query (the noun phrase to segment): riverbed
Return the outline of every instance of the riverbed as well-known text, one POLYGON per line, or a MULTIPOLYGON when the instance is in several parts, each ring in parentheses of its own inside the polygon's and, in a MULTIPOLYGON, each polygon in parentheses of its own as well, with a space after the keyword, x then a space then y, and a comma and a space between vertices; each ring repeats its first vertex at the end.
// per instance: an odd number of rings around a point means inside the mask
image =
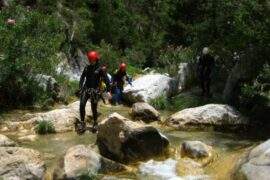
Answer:
MULTIPOLYGON (((170 154, 163 157, 157 157, 151 160, 130 165, 130 172, 120 172, 117 174, 109 175, 117 178, 140 179, 230 179, 235 166, 241 157, 252 147, 260 142, 260 139, 254 138, 250 138, 244 135, 239 135, 231 133, 225 133, 210 131, 197 131, 193 132, 185 131, 177 131, 168 129, 160 123, 153 123, 152 125, 159 129, 170 140, 170 154), (188 159, 181 158, 180 151, 180 147, 181 143, 188 140, 197 140, 213 147, 214 151, 214 159, 205 164, 188 159), (189 166, 183 166, 186 162, 195 164, 194 168, 189 168, 189 166)), ((46 179, 52 179, 53 170, 58 167, 65 154, 66 150, 73 146, 80 144, 86 144, 84 145, 94 144, 96 139, 96 135, 88 132, 80 136, 73 132, 66 132, 68 133, 63 133, 44 135, 39 135, 37 140, 32 142, 20 142, 16 133, 3 133, 15 141, 19 142, 19 146, 35 149, 42 153, 47 167, 46 179)), ((129 113, 130 109, 124 106, 114 106, 100 105, 100 115, 99 119, 102 120, 111 113, 116 112, 130 119, 129 113)), ((174 112, 162 111, 162 119, 165 119, 174 112)), ((10 114, 5 114, 5 121, 8 117, 12 120, 17 116, 10 114)), ((97 177, 102 177, 107 175, 100 175, 97 177)), ((19 111, 23 114, 25 112, 19 111)))

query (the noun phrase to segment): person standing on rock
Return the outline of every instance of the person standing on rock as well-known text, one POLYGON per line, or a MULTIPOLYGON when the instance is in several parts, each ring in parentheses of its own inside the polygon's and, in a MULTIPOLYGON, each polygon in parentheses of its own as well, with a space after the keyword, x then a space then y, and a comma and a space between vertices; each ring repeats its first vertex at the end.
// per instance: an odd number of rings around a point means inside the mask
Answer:
POLYGON ((90 64, 86 66, 80 78, 79 86, 80 96, 80 122, 75 123, 75 128, 78 134, 80 134, 84 133, 86 129, 85 122, 85 107, 88 100, 89 98, 91 103, 91 108, 93 116, 93 121, 94 119, 92 131, 94 134, 97 130, 97 122, 98 114, 97 110, 98 102, 100 98, 100 91, 99 86, 101 82, 101 80, 104 80, 106 84, 107 90, 108 92, 110 88, 110 83, 106 72, 103 71, 99 64, 100 57, 98 53, 95 51, 90 51, 86 54, 90 64))
POLYGON ((125 82, 125 78, 130 85, 132 85, 132 81, 130 77, 128 75, 126 71, 126 69, 127 65, 125 63, 121 63, 119 66, 119 69, 113 74, 112 79, 112 87, 113 85, 112 94, 113 92, 112 103, 115 104, 121 104, 123 100, 123 91, 125 82))
POLYGON ((200 84, 202 91, 202 96, 206 96, 209 97, 210 95, 210 88, 211 78, 211 74, 214 64, 214 58, 209 53, 209 49, 208 47, 204 47, 202 51, 202 54, 199 59, 198 66, 198 71, 200 84))

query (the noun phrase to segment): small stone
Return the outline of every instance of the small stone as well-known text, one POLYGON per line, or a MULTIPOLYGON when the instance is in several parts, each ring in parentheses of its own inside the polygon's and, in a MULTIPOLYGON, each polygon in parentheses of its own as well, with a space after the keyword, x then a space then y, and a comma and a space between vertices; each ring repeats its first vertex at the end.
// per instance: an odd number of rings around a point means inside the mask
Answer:
POLYGON ((182 156, 187 156, 191 158, 204 158, 212 156, 212 147, 209 146, 199 141, 185 141, 183 144, 182 142, 181 151, 182 156))

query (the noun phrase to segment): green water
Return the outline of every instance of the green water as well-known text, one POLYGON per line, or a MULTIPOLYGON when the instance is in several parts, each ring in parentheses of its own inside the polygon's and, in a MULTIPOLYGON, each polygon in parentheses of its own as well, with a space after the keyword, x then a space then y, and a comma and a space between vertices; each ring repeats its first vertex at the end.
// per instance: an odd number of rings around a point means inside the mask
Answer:
MULTIPOLYGON (((175 159, 180 159, 180 145, 183 141, 190 140, 198 140, 212 146, 216 154, 214 160, 209 164, 203 168, 204 174, 209 175, 215 179, 229 179, 234 166, 240 157, 244 154, 246 150, 259 142, 259 140, 254 139, 229 133, 207 132, 200 132, 172 131, 166 130, 160 125, 155 123, 152 125, 156 127, 170 139, 172 154, 171 152, 170 158, 175 159)), ((51 179, 53 170, 59 165, 60 159, 64 157, 66 150, 73 146, 80 144, 94 144, 97 136, 88 132, 81 136, 79 136, 74 132, 67 132, 69 133, 64 133, 48 135, 38 136, 38 140, 31 142, 24 142, 19 144, 20 146, 35 149, 41 152, 44 156, 47 167, 47 174, 46 179, 51 179)), ((117 112, 122 115, 129 118, 129 108, 121 106, 117 107, 112 107, 100 106, 101 116, 98 118, 101 120, 109 114, 113 112, 117 112)), ((132 179, 136 178, 137 168, 136 165, 132 174, 124 172, 115 176, 121 176, 128 177, 132 179)), ((7 134, 9 137, 18 142, 16 134, 7 134)), ((163 118, 165 118, 172 112, 162 112, 163 118)), ((189 170, 184 172, 184 175, 193 175, 193 172, 189 170)))

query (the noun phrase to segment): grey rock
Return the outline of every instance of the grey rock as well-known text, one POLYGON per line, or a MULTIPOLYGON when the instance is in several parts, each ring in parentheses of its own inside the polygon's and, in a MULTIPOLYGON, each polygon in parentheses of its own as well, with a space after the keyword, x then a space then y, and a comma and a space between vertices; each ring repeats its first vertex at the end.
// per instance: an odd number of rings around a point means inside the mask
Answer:
POLYGON ((239 127, 244 127, 248 125, 248 121, 249 120, 244 117, 236 110, 232 107, 228 105, 220 104, 207 104, 207 105, 191 108, 185 109, 176 113, 172 115, 166 120, 166 124, 171 127, 173 127, 177 129, 202 129, 206 127, 212 126, 213 127, 226 128, 231 129, 239 127))
POLYGON ((127 163, 149 158, 166 152, 169 142, 167 138, 159 132, 156 128, 135 122, 129 120, 116 113, 112 113, 108 118, 104 120, 99 124, 97 138, 97 144, 99 148, 101 155, 119 162, 127 163))
POLYGON ((41 179, 44 177, 46 168, 45 167, 44 161, 41 159, 41 155, 38 151, 26 148, 16 147, 0 147, 0 155, 1 159, 0 164, 0 176, 4 179, 9 179, 13 180, 22 179, 41 179))
POLYGON ((132 107, 131 114, 131 115, 137 119, 137 118, 142 120, 146 122, 152 122, 150 121, 160 120, 160 113, 153 107, 147 103, 141 102, 137 102, 139 103, 134 103, 132 107))
POLYGON ((167 96, 171 96, 172 94, 176 93, 176 82, 174 79, 162 74, 147 74, 149 75, 144 75, 133 81, 132 86, 131 85, 127 85, 124 89, 123 94, 124 92, 124 99, 128 102, 132 103, 141 102, 148 102, 151 100, 163 95, 167 96))
POLYGON ((187 156, 191 158, 204 158, 212 156, 212 148, 209 146, 199 141, 185 141, 184 143, 183 141, 181 148, 181 152, 183 156, 187 156))

